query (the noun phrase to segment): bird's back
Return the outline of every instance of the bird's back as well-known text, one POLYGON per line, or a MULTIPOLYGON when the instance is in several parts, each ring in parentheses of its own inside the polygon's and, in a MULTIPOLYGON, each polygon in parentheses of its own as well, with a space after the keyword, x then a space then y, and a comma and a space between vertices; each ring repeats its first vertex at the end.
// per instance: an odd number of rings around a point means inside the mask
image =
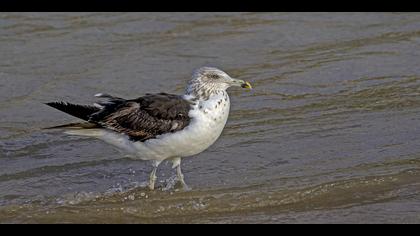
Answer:
POLYGON ((101 128, 110 130, 127 135, 132 141, 144 141, 154 138, 158 135, 174 132, 181 130, 189 124, 190 120, 188 113, 191 108, 190 102, 177 95, 162 93, 157 94, 150 94, 134 99, 129 100, 104 94, 98 94, 97 97, 107 98, 106 101, 97 103, 93 106, 89 105, 81 105, 62 102, 57 102, 47 103, 47 105, 84 120, 92 124, 96 125, 96 127, 83 125, 79 128, 101 128))

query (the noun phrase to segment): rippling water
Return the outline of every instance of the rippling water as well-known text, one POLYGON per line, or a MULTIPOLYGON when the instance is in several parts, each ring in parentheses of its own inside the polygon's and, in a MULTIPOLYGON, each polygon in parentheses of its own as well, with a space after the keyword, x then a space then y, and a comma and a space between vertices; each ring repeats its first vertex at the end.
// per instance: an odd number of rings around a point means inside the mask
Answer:
POLYGON ((342 223, 420 223, 420 138, 419 134, 420 88, 420 13, 112 13, 0 13, 0 222, 24 223, 46 222, 173 223, 342 223), (231 115, 223 135, 209 150, 195 157, 183 160, 183 170, 192 191, 182 192, 172 187, 174 171, 166 164, 158 172, 160 190, 150 192, 143 184, 151 170, 150 163, 132 160, 98 140, 82 137, 67 136, 59 131, 45 131, 40 128, 76 120, 41 103, 61 99, 82 103, 94 102, 93 94, 100 92, 131 98, 150 92, 182 93, 193 69, 204 65, 219 67, 235 77, 251 81, 255 89, 249 93, 235 88, 230 91, 232 102, 231 115))

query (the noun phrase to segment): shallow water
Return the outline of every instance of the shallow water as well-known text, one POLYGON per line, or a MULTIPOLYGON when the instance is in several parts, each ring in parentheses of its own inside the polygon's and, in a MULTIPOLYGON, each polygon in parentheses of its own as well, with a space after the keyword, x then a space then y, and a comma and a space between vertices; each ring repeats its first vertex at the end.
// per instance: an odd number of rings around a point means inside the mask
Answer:
POLYGON ((420 148, 419 144, 420 80, 420 14, 416 13, 0 13, 0 222, 5 223, 103 223, 420 223, 420 148), (150 163, 132 160, 113 148, 95 139, 65 135, 58 131, 45 131, 40 128, 78 120, 41 104, 61 99, 81 103, 92 103, 94 93, 104 92, 123 97, 132 98, 150 92, 182 93, 193 69, 205 65, 220 67, 234 77, 251 81, 254 87, 252 92, 230 89, 232 107, 228 123, 220 139, 203 154, 183 160, 183 172, 193 191, 183 192, 173 186, 174 173, 169 164, 161 166, 158 173, 159 189, 152 192, 143 186, 151 169, 150 163))

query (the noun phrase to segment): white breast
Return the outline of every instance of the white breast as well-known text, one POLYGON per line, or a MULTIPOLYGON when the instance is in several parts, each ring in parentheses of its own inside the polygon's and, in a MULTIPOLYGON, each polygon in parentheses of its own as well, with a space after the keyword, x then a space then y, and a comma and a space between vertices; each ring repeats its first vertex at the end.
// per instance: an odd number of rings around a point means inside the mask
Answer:
POLYGON ((221 134, 228 118, 230 107, 230 101, 227 92, 223 94, 218 94, 211 96, 207 101, 199 101, 189 113, 191 120, 189 125, 182 130, 174 133, 165 134, 158 136, 154 139, 151 139, 144 142, 138 142, 134 144, 138 154, 139 158, 146 160, 163 160, 174 157, 185 157, 195 155, 205 150, 215 142, 221 134))

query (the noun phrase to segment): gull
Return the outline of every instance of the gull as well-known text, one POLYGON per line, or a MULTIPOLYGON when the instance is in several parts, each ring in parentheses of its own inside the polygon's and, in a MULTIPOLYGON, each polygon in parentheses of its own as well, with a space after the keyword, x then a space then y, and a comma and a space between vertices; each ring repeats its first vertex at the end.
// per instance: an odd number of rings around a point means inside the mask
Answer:
POLYGON ((233 78, 221 70, 213 67, 201 67, 193 72, 191 80, 187 84, 184 95, 161 93, 152 94, 148 93, 143 96, 133 99, 125 99, 102 93, 94 95, 102 100, 92 105, 82 105, 65 102, 50 102, 45 104, 83 120, 84 121, 51 127, 64 129, 65 134, 94 137, 114 146, 136 159, 152 161, 153 170, 150 174, 148 186, 152 191, 155 187, 156 175, 159 164, 166 160, 172 161, 172 169, 176 168, 177 179, 182 185, 184 189, 190 189, 185 182, 181 169, 181 159, 199 154, 208 148, 220 137, 228 118, 230 107, 230 99, 226 90, 233 86, 252 89, 251 84, 243 80, 233 78))

